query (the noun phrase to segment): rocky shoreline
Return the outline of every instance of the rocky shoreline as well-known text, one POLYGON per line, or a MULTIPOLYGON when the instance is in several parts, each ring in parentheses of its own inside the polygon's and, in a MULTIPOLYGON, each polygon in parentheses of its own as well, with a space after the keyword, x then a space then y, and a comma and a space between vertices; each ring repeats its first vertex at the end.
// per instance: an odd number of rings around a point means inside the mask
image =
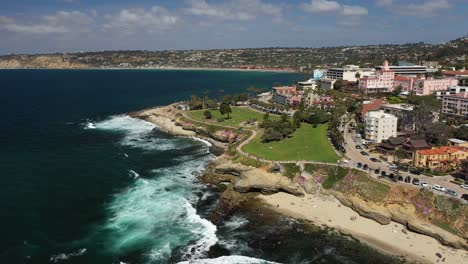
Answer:
MULTIPOLYGON (((394 222, 403 225, 402 229, 413 234, 415 238, 419 236, 428 236, 434 238, 444 245, 451 246, 447 248, 439 244, 440 248, 450 252, 451 260, 468 261, 468 244, 466 239, 448 232, 438 227, 427 223, 415 217, 414 212, 398 203, 383 206, 377 205, 354 196, 346 195, 336 191, 326 191, 320 194, 315 193, 318 188, 305 188, 279 173, 269 172, 269 168, 256 168, 233 162, 226 153, 229 147, 236 139, 221 137, 214 132, 200 126, 184 122, 181 111, 177 109, 177 103, 173 105, 143 110, 129 114, 133 117, 140 118, 155 124, 163 131, 173 135, 201 138, 210 142, 220 155, 209 165, 200 180, 205 183, 215 185, 223 191, 220 195, 218 209, 214 212, 211 220, 215 223, 220 222, 224 217, 244 204, 260 198, 265 209, 272 209, 280 213, 302 219, 311 220, 308 214, 301 214, 300 211, 288 210, 294 208, 293 201, 300 199, 304 200, 304 195, 310 199, 310 195, 326 195, 338 200, 340 205, 351 209, 364 219, 371 219, 376 224, 386 227, 391 226, 394 222), (273 202, 263 196, 273 197, 281 193, 283 200, 290 203, 280 207, 279 203, 273 202)), ((365 238, 351 229, 342 227, 343 233, 352 235, 387 253, 403 255, 410 259, 425 263, 435 263, 437 258, 433 260, 426 258, 430 253, 412 254, 397 245, 385 246, 386 243, 379 238, 379 234, 365 238)), ((324 222, 322 226, 331 226, 340 230, 340 227, 324 222)), ((330 208, 325 212, 331 214, 337 208, 330 208)))

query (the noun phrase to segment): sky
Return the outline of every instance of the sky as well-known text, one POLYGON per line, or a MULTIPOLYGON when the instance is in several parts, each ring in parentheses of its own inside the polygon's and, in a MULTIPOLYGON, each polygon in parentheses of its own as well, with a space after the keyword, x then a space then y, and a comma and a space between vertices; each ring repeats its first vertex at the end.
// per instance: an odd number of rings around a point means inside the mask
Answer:
POLYGON ((317 47, 418 42, 439 43, 467 35, 468 31, 468 0, 288 0, 126 0, 0 0, 0 54, 19 53, 41 53, 116 50, 153 50, 210 49, 275 47, 317 47))

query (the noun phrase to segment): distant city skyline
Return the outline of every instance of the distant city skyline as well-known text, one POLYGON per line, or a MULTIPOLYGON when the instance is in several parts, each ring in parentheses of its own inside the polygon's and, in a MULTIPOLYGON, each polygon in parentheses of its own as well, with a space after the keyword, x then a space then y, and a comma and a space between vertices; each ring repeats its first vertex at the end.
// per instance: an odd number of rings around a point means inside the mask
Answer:
POLYGON ((112 50, 161 50, 250 48, 273 47, 313 47, 379 44, 398 44, 412 42, 440 43, 468 34, 468 0, 339 0, 335 1, 323 0, 294 0, 290 1, 268 0, 158 0, 137 0, 133 1, 115 0, 94 1, 90 0, 16 0, 0 3, 0 54, 15 53, 44 53, 112 50))

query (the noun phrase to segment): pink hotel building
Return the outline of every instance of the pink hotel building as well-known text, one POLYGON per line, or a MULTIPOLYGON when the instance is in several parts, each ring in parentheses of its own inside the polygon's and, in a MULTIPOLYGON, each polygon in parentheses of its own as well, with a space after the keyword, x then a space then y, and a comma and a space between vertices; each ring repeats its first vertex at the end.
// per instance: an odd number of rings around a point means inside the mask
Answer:
POLYGON ((365 76, 359 80, 359 88, 365 91, 365 93, 386 92, 391 92, 400 85, 403 91, 414 92, 418 95, 428 95, 434 92, 447 90, 450 86, 454 86, 458 84, 458 80, 454 78, 447 78, 441 79, 413 77, 396 76, 394 71, 390 69, 387 61, 385 61, 382 70, 378 70, 374 75, 365 76))
POLYGON ((399 76, 395 76, 394 84, 394 88, 401 86, 402 91, 407 91, 409 92, 414 91, 418 95, 429 95, 434 92, 439 91, 446 91, 449 87, 458 85, 458 80, 454 78, 447 78, 441 79, 427 78, 429 79, 423 78, 407 77, 399 76))
POLYGON ((389 92, 393 91, 394 84, 395 72, 389 68, 388 61, 385 61, 384 64, 383 69, 377 71, 373 75, 365 76, 359 80, 359 89, 363 89, 366 94, 368 93, 385 92, 389 92))

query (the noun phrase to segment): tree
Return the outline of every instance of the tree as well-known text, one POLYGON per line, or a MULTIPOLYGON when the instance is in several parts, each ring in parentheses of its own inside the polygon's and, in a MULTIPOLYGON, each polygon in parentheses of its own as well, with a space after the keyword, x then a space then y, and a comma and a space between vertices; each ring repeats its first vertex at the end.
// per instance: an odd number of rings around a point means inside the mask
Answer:
POLYGON ((394 89, 393 94, 395 96, 397 96, 401 93, 402 89, 402 85, 401 84, 399 85, 394 89))
POLYGON ((356 71, 355 78, 359 80, 360 78, 360 74, 361 73, 357 72, 356 71))
POLYGON ((210 111, 209 110, 205 110, 203 114, 204 114, 205 119, 211 119, 212 117, 212 115, 210 111))
POLYGON ((227 114, 227 119, 230 119, 229 114, 232 113, 232 110, 229 104, 223 102, 220 106, 220 111, 221 115, 227 114))
POLYGON ((196 95, 192 95, 190 100, 189 103, 188 103, 191 110, 195 110, 202 109, 203 107, 203 100, 197 96, 196 95))
POLYGON ((406 155, 403 149, 401 148, 399 148, 395 150, 394 155, 397 159, 399 163, 400 161, 400 160, 405 158, 406 155))
POLYGON ((315 129, 317 127, 320 120, 318 115, 316 114, 312 114, 309 119, 315 129))
POLYGON ((454 134, 456 138, 464 140, 468 140, 468 126, 462 125, 464 126, 461 126, 454 131, 454 134))

